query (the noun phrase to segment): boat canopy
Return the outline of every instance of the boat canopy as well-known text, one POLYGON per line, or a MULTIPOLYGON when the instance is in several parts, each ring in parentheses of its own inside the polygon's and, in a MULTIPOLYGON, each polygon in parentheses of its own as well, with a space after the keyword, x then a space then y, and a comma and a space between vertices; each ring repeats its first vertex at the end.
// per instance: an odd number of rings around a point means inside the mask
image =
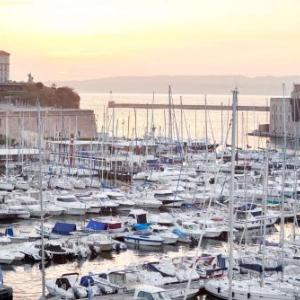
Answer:
POLYGON ((7 227, 5 230, 5 236, 11 237, 15 236, 14 235, 13 227, 7 227))
POLYGON ((264 269, 265 272, 282 272, 283 268, 282 269, 282 265, 280 265, 273 267, 266 267, 266 265, 263 269, 263 266, 261 264, 257 264, 253 263, 254 264, 248 263, 241 263, 238 265, 242 268, 243 268, 255 271, 261 273, 262 273, 264 269))
POLYGON ((53 228, 52 231, 54 233, 64 235, 70 235, 72 231, 73 232, 76 231, 76 224, 68 223, 57 222, 53 228))
POLYGON ((138 231, 143 230, 147 230, 150 226, 150 224, 148 223, 141 224, 137 223, 139 224, 134 224, 133 227, 134 230, 138 231))
POLYGON ((94 279, 90 276, 83 276, 80 281, 80 285, 86 287, 88 287, 94 285, 94 279))
POLYGON ((98 231, 107 230, 108 225, 107 224, 107 223, 97 221, 93 220, 89 220, 88 224, 86 225, 86 229, 98 231))
POLYGON ((243 211, 253 210, 257 208, 257 205, 256 205, 252 203, 247 203, 241 206, 236 208, 236 210, 243 211))

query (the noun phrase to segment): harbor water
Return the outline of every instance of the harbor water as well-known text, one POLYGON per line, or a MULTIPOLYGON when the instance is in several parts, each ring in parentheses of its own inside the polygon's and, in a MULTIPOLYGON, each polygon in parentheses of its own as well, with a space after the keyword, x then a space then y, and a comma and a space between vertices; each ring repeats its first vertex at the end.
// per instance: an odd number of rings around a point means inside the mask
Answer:
MULTIPOLYGON (((148 130, 150 132, 153 120, 155 130, 155 134, 163 137, 168 135, 168 111, 158 110, 148 111, 144 109, 137 109, 135 114, 134 109, 115 109, 115 136, 134 138, 144 136, 147 130, 147 113, 148 115, 148 130)), ((114 101, 120 103, 152 103, 153 94, 116 94, 84 93, 79 95, 81 96, 81 108, 94 110, 96 117, 99 133, 103 125, 104 110, 107 106, 109 101, 114 101)), ((246 134, 258 128, 258 124, 265 124, 269 123, 269 112, 248 111, 248 112, 238 112, 238 137, 237 142, 240 147, 252 146, 254 148, 263 147, 265 144, 265 139, 249 136, 246 134)), ((175 140, 181 137, 181 127, 184 139, 205 138, 205 111, 201 110, 196 111, 190 110, 185 110, 182 118, 184 124, 181 125, 181 119, 180 110, 176 110, 175 114, 174 137, 175 140)), ((230 143, 231 135, 230 130, 228 130, 231 117, 231 111, 207 111, 207 118, 208 122, 207 126, 208 136, 211 142, 222 143, 230 143)), ((268 106, 271 96, 261 95, 247 95, 239 94, 238 99, 238 105, 268 106)), ((173 94, 173 104, 180 104, 180 96, 182 96, 182 104, 204 105, 205 95, 181 95, 173 94)), ((216 105, 231 105, 232 94, 226 95, 207 95, 207 104, 216 105)), ((168 94, 154 94, 154 103, 161 103, 168 104, 168 94)), ((112 109, 108 109, 106 127, 111 133, 112 129, 112 109)))
MULTIPOLYGON (((185 255, 193 255, 195 252, 195 248, 184 244, 180 244, 175 246, 169 245, 165 245, 159 249, 152 248, 142 249, 134 249, 129 247, 127 250, 118 252, 114 251, 110 253, 104 253, 92 260, 75 260, 60 264, 51 263, 46 266, 46 279, 55 279, 65 273, 71 273, 76 272, 83 275, 92 272, 102 271, 116 267, 120 267, 142 263, 144 262, 159 261, 162 256, 175 257, 179 257, 185 255)), ((34 264, 26 264, 2 267, 4 275, 4 283, 9 286, 13 287, 14 293, 14 299, 21 300, 29 300, 38 299, 41 294, 41 266, 38 262, 34 264)), ((226 253, 227 249, 227 242, 205 239, 202 243, 201 251, 204 253, 215 248, 226 253)), ((28 229, 39 224, 39 220, 24 221, 14 224, 16 228, 20 227, 28 229)), ((279 227, 276 225, 268 229, 268 239, 276 241, 279 235, 279 227)), ((286 232, 287 236, 291 235, 292 229, 291 224, 286 224, 286 232)), ((64 218, 60 217, 59 219, 52 218, 53 222, 54 220, 75 221, 74 217, 70 218, 64 218)), ((0 230, 4 232, 5 224, 2 224, 0 230)), ((256 232, 252 232, 250 235, 255 236, 256 232)), ((259 231, 257 233, 259 236, 259 231)))

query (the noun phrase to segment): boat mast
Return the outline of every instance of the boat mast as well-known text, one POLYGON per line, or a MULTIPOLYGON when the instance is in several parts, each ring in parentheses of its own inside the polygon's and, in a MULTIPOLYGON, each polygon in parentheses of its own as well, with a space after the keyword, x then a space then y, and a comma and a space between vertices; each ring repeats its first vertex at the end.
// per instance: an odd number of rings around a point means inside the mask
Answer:
POLYGON ((228 280, 229 284, 228 295, 228 300, 232 300, 232 291, 233 269, 233 216, 234 186, 235 164, 235 154, 236 146, 235 148, 236 138, 235 140, 236 132, 236 113, 237 99, 238 91, 236 88, 232 93, 233 96, 232 101, 232 128, 231 155, 231 173, 230 188, 229 211, 229 240, 228 238, 229 245, 228 243, 229 251, 229 259, 228 280))
POLYGON ((8 130, 9 132, 8 123, 8 111, 6 111, 5 128, 6 133, 5 134, 5 143, 6 153, 5 170, 5 175, 7 181, 8 179, 8 130))
POLYGON ((267 140, 266 156, 266 160, 265 173, 264 180, 263 207, 263 218, 264 216, 263 223, 263 231, 262 238, 263 236, 262 242, 263 240, 262 263, 262 269, 261 286, 264 286, 265 265, 265 252, 266 248, 265 244, 266 228, 266 220, 267 206, 268 190, 268 186, 269 166, 269 143, 267 140))
POLYGON ((194 113, 194 119, 195 117, 194 124, 194 130, 195 134, 194 137, 196 144, 197 142, 197 110, 195 110, 194 113))
POLYGON ((169 141, 172 145, 172 137, 173 139, 172 134, 172 107, 171 90, 171 86, 169 86, 169 94, 168 92, 169 100, 169 105, 168 109, 169 115, 169 122, 168 127, 169 125, 169 141))
POLYGON ((40 218, 41 224, 41 254, 42 278, 42 299, 46 299, 45 296, 45 261, 44 240, 44 208, 43 204, 42 185, 42 168, 41 137, 41 133, 42 135, 41 128, 41 113, 39 100, 37 104, 38 108, 38 143, 39 163, 39 196, 41 212, 41 220, 40 218))
POLYGON ((105 107, 104 105, 103 114, 103 120, 102 133, 101 150, 102 154, 101 165, 101 181, 104 182, 104 138, 106 134, 106 127, 105 122, 106 116, 105 111, 105 107))
POLYGON ((127 138, 129 141, 130 137, 130 111, 128 112, 127 127, 127 138))
MULTIPOLYGON (((294 95, 293 100, 293 109, 294 133, 294 141, 295 139, 294 146, 294 157, 296 158, 298 153, 299 141, 297 129, 296 120, 296 99, 294 95)), ((293 215, 294 213, 293 220, 293 232, 292 230, 293 238, 293 242, 295 242, 296 232, 296 226, 298 226, 297 221, 297 207, 294 202, 293 205, 293 215)), ((293 198, 294 196, 297 200, 297 179, 298 171, 296 167, 296 165, 294 165, 294 185, 293 198)), ((298 104, 297 107, 298 109, 298 104)))
MULTIPOLYGON (((115 138, 115 108, 113 108, 112 123, 112 135, 111 152, 111 168, 113 168, 113 174, 115 175, 116 162, 113 163, 113 160, 115 149, 114 150, 115 146, 114 144, 115 138)), ((110 100, 112 100, 112 91, 110 91, 110 100)), ((116 179, 115 176, 113 176, 114 180, 113 184, 114 186, 116 182, 115 179, 116 179)))
POLYGON ((181 130, 181 142, 183 142, 183 115, 182 100, 182 96, 180 96, 180 116, 181 122, 180 120, 181 130))
POLYGON ((223 128, 223 102, 221 102, 221 143, 220 143, 222 147, 223 150, 224 131, 223 128))
POLYGON ((135 127, 134 128, 135 136, 135 140, 136 150, 137 148, 137 119, 136 110, 134 107, 134 121, 135 127))
POLYGON ((205 93, 205 99, 204 97, 205 103, 205 145, 206 149, 205 154, 205 160, 207 164, 208 162, 208 135, 207 120, 207 98, 205 93))
MULTIPOLYGON (((283 82, 282 89, 282 96, 283 116, 283 160, 281 188, 281 201, 280 212, 281 216, 280 223, 280 243, 282 250, 282 261, 283 259, 283 250, 285 234, 284 229, 284 205, 285 197, 284 193, 285 189, 286 167, 286 149, 287 145, 286 126, 286 110, 285 89, 285 85, 283 82)), ((284 273, 282 269, 282 279, 283 279, 284 273)), ((282 262, 282 267, 283 269, 283 260, 282 262)))
POLYGON ((154 140, 155 131, 154 120, 154 113, 153 109, 154 103, 155 93, 153 90, 152 101, 152 108, 151 115, 152 113, 151 118, 151 123, 152 139, 154 140))
POLYGON ((21 172, 23 176, 23 172, 24 166, 23 167, 24 161, 24 112, 22 112, 22 124, 21 122, 22 126, 21 139, 21 172))
POLYGON ((165 144, 167 141, 167 131, 166 126, 167 128, 166 121, 166 112, 164 109, 163 113, 164 113, 163 117, 164 115, 164 134, 165 144))

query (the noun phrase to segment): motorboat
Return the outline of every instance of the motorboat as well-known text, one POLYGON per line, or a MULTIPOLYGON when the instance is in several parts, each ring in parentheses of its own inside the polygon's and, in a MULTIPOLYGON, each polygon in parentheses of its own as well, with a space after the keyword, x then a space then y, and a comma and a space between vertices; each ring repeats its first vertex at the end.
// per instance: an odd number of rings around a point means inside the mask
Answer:
POLYGON ((56 197, 55 204, 62 208, 64 210, 65 214, 72 215, 84 215, 87 211, 89 207, 86 203, 81 203, 74 195, 64 194, 63 194, 56 197))
POLYGON ((149 233, 142 233, 136 232, 134 233, 129 233, 124 235, 124 239, 125 243, 132 244, 136 246, 136 247, 145 246, 152 246, 161 247, 164 241, 164 239, 163 238, 153 234, 149 233))
POLYGON ((15 183, 15 188, 19 190, 26 191, 30 189, 30 187, 29 183, 23 180, 17 180, 15 183))
POLYGON ((239 207, 235 209, 234 228, 238 229, 239 230, 244 230, 244 228, 251 229, 258 228, 262 227, 265 222, 266 226, 270 226, 274 225, 277 221, 279 217, 278 213, 272 211, 268 211, 264 215, 263 209, 254 204, 246 204, 244 205, 239 207))
POLYGON ((113 243, 111 237, 105 234, 101 233, 94 233, 84 237, 82 237, 81 242, 83 242, 89 245, 89 246, 93 248, 94 252, 98 253, 112 251, 113 245, 113 243))
POLYGON ((204 228, 200 228, 202 227, 198 224, 194 222, 190 221, 184 221, 182 222, 177 222, 177 224, 175 226, 176 229, 180 229, 179 230, 190 238, 192 239, 199 240, 201 236, 204 236, 206 232, 204 228))
POLYGON ((105 192, 108 198, 112 200, 119 205, 118 208, 118 210, 120 210, 124 211, 129 210, 135 206, 135 202, 131 200, 126 198, 124 194, 116 191, 109 191, 105 192))
POLYGON ((0 180, 0 189, 1 191, 5 191, 12 192, 13 191, 15 187, 13 183, 6 180, 2 180, 4 179, 0 180))
POLYGON ((29 219, 31 215, 30 212, 21 205, 10 205, 8 208, 9 211, 13 213, 16 213, 18 219, 29 219))
POLYGON ((97 296, 117 293, 117 289, 113 286, 101 278, 95 278, 94 276, 88 275, 83 276, 80 278, 78 273, 68 273, 63 275, 55 280, 46 280, 46 287, 50 295, 64 299, 79 299, 88 297, 89 293, 93 295, 93 296, 97 296))
POLYGON ((89 213, 99 214, 101 209, 101 204, 91 195, 86 195, 78 196, 78 195, 76 196, 79 201, 88 207, 87 210, 88 214, 89 213))
POLYGON ((115 201, 109 199, 107 195, 104 193, 93 193, 92 195, 93 199, 94 199, 99 202, 100 206, 100 212, 103 214, 114 214, 116 213, 118 208, 120 205, 120 204, 115 202, 115 201))
POLYGON ((163 202, 157 199, 153 196, 152 197, 148 195, 142 194, 139 195, 135 195, 135 196, 131 198, 135 203, 136 206, 146 208, 153 209, 157 209, 162 206, 163 202))
POLYGON ((162 238, 163 240, 163 244, 176 244, 178 240, 178 236, 171 231, 169 227, 157 225, 151 225, 150 229, 152 233, 152 234, 157 235, 157 236, 162 238))
POLYGON ((164 212, 162 213, 154 214, 150 214, 149 217, 149 222, 154 223, 159 225, 168 226, 173 226, 175 222, 174 218, 170 213, 164 212))
POLYGON ((86 184, 85 181, 78 178, 71 178, 71 183, 75 189, 79 189, 82 190, 86 188, 86 184))
MULTIPOLYGON (((292 292, 290 293, 283 292, 277 287, 273 285, 265 283, 263 286, 259 283, 257 279, 241 280, 235 280, 234 278, 232 286, 232 293, 234 297, 233 299, 240 300, 246 300, 250 299, 259 300, 292 300, 296 299, 292 292)), ((228 278, 223 278, 221 279, 211 279, 205 283, 205 290, 210 294, 219 299, 229 299, 229 289, 228 278)))
POLYGON ((96 220, 90 219, 87 224, 85 228, 86 231, 93 232, 107 232, 113 234, 120 233, 125 231, 125 227, 123 222, 119 219, 107 218, 101 218, 100 220, 96 220))

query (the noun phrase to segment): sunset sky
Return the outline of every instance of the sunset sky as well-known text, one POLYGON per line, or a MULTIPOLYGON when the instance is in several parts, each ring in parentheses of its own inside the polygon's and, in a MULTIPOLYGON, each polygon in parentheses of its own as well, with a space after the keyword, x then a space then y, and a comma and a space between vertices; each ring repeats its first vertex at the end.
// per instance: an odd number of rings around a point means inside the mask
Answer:
POLYGON ((256 76, 261 75, 295 75, 300 73, 300 0, 139 0, 0 0, 0 50, 11 52, 11 78, 16 80, 25 79, 28 72, 32 72, 35 79, 44 80, 90 79, 111 76, 136 75, 218 75, 231 74, 256 76))

